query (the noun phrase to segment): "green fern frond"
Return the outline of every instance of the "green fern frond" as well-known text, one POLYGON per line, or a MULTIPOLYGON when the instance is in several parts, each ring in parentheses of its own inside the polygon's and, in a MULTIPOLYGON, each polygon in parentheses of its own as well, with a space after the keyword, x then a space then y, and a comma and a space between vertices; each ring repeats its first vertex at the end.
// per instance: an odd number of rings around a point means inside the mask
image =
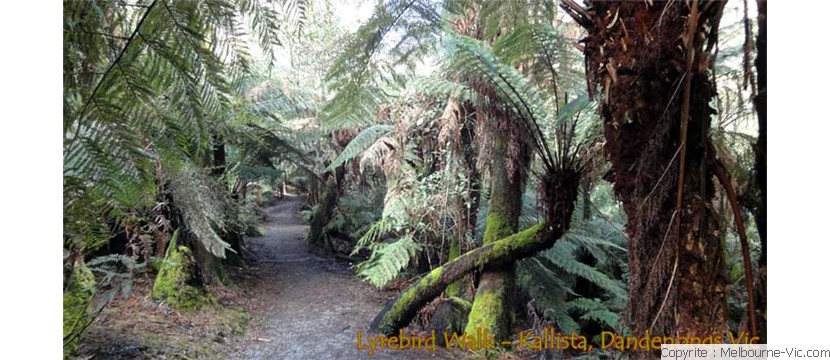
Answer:
POLYGON ((555 161, 539 124, 552 123, 551 113, 546 106, 540 91, 513 67, 503 63, 493 54, 488 45, 478 40, 465 36, 451 33, 447 36, 447 40, 454 52, 450 57, 449 71, 460 76, 471 72, 479 76, 492 85, 498 95, 498 99, 488 99, 492 102, 505 103, 521 122, 520 126, 524 127, 527 134, 531 134, 529 141, 539 152, 546 167, 551 169, 555 161))
POLYGON ((619 325, 620 316, 616 313, 610 310, 606 309, 599 309, 597 310, 592 310, 585 313, 580 316, 581 319, 584 320, 594 321, 605 325, 611 328, 615 328, 619 325))
POLYGON ((426 54, 437 41, 441 26, 440 17, 436 3, 424 0, 393 0, 379 2, 372 17, 358 29, 344 51, 338 55, 325 78, 330 89, 336 91, 335 96, 324 107, 323 123, 329 128, 357 128, 371 125, 381 105, 391 103, 392 94, 399 92, 403 78, 399 71, 403 68, 411 72, 411 66, 420 57, 426 54), (387 35, 403 29, 403 36, 398 37, 393 44, 387 35))
MULTIPOLYGON (((135 201, 128 201, 137 188, 146 189, 155 187, 155 164, 173 154, 173 159, 201 159, 210 143, 213 129, 231 114, 239 80, 251 71, 249 50, 242 39, 246 35, 240 25, 243 18, 252 21, 254 33, 264 47, 278 43, 275 18, 257 2, 226 0, 203 2, 176 2, 153 0, 142 6, 134 6, 120 2, 64 2, 64 179, 73 189, 65 193, 65 236, 91 236, 91 232, 77 224, 100 222, 118 213, 120 207, 135 206, 135 201), (93 214, 80 208, 79 203, 106 203, 99 213, 93 214)), ((100 245, 107 238, 104 234, 98 240, 86 239, 100 245)), ((151 201, 152 197, 138 195, 137 199, 151 201)))
POLYGON ((412 236, 408 234, 393 242, 389 243, 378 243, 370 245, 372 252, 372 256, 366 262, 362 263, 357 267, 358 275, 369 281, 374 285, 378 287, 382 287, 398 276, 401 270, 407 266, 410 260, 421 248, 414 240, 412 236))
POLYGON ((325 170, 326 171, 330 171, 338 167, 344 163, 358 156, 367 150, 381 138, 393 130, 393 126, 384 124, 377 124, 363 130, 349 142, 342 152, 339 154, 325 170))
POLYGON ((432 96, 439 98, 453 97, 462 102, 472 102, 476 101, 476 96, 475 92, 465 85, 454 82, 438 76, 431 76, 427 77, 418 77, 412 80, 408 83, 408 87, 412 93, 416 94, 432 96))
POLYGON ((593 267, 577 261, 574 257, 556 250, 556 245, 554 248, 544 252, 544 256, 539 258, 539 261, 545 266, 551 269, 557 269, 566 273, 582 277, 587 280, 605 290, 618 297, 628 297, 624 285, 620 282, 609 277, 609 276, 593 267))
POLYGON ((556 307, 546 308, 543 314, 554 322, 556 327, 560 329, 565 333, 575 332, 579 332, 580 328, 579 324, 575 321, 573 317, 566 312, 568 311, 556 310, 557 309, 563 309, 563 307, 555 306, 556 307))

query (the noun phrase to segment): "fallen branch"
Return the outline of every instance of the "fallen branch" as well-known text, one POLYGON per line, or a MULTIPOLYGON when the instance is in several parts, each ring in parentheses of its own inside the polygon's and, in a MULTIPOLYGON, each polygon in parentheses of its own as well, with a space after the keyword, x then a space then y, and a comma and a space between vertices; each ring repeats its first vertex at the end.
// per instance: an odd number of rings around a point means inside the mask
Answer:
POLYGON ((408 325, 419 309, 441 294, 447 286, 473 270, 512 262, 534 255, 540 251, 550 248, 563 235, 564 231, 561 227, 550 226, 546 223, 541 223, 520 232, 468 252, 432 271, 411 285, 385 306, 372 322, 371 331, 389 336, 394 335, 400 329, 408 325))

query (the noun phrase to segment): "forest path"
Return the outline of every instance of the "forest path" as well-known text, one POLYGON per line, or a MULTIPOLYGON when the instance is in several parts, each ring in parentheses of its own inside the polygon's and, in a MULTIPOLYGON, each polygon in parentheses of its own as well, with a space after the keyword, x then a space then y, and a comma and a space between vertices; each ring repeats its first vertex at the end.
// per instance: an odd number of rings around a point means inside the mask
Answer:
MULTIPOLYGON (((298 213, 305 197, 287 197, 275 206, 267 208, 266 234, 262 237, 249 239, 247 243, 255 261, 250 271, 254 274, 254 285, 249 292, 251 297, 251 322, 243 340, 236 342, 236 348, 230 351, 229 358, 240 359, 346 359, 369 358, 367 350, 357 350, 357 332, 362 331, 365 338, 370 322, 383 306, 389 296, 356 278, 346 262, 320 257, 311 252, 306 239, 309 226, 303 225, 298 213)), ((423 350, 394 351, 386 349, 374 353, 371 359, 414 359, 431 358, 442 354, 423 350)))

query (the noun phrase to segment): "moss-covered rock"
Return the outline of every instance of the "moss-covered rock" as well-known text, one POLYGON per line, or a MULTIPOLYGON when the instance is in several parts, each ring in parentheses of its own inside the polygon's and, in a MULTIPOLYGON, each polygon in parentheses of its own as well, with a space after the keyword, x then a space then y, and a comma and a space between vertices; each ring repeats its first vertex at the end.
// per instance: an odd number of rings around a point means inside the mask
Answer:
POLYGON ((90 320, 90 316, 89 309, 96 291, 96 284, 94 276, 90 269, 80 260, 73 267, 69 282, 63 293, 63 321, 64 355, 67 356, 74 350, 80 338, 81 333, 90 320))
POLYGON ((437 306, 430 321, 429 330, 435 330, 436 334, 440 334, 436 338, 436 344, 439 346, 446 346, 444 332, 450 336, 454 333, 459 335, 463 334, 472 305, 469 301, 456 297, 450 297, 440 302, 437 306))
POLYGON ((201 287, 197 272, 196 264, 191 250, 185 246, 177 246, 174 239, 168 249, 155 281, 152 293, 153 298, 166 301, 168 305, 177 309, 193 309, 215 303, 214 298, 201 287))

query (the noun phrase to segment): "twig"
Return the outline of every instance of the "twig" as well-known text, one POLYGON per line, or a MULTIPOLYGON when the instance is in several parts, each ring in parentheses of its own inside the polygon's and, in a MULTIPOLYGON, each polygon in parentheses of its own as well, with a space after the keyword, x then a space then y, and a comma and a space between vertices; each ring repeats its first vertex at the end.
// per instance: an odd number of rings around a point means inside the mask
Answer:
POLYGON ((564 10, 580 25, 584 28, 590 30, 594 27, 593 23, 590 21, 591 17, 584 8, 578 5, 575 1, 571 0, 562 0, 560 7, 564 10))
POLYGON ((654 318, 648 330, 651 331, 655 325, 664 307, 669 296, 678 265, 679 261, 679 256, 675 261, 671 277, 667 289, 666 293, 662 301, 657 313, 654 318))

